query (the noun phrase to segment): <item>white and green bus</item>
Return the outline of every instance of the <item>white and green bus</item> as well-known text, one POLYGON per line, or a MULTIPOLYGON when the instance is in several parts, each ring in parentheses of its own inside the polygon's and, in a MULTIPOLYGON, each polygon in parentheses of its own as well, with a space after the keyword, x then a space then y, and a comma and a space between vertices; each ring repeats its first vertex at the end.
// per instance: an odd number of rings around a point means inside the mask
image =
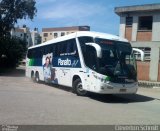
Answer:
POLYGON ((135 49, 132 48, 130 43, 125 39, 120 37, 108 34, 95 32, 85 31, 80 31, 48 41, 39 45, 34 46, 29 48, 28 51, 26 61, 26 76, 32 78, 35 82, 44 81, 50 83, 57 84, 73 88, 73 91, 80 95, 85 95, 89 92, 93 92, 103 94, 133 94, 137 92, 138 87, 136 61, 134 57, 133 50, 140 52, 142 60, 144 55, 141 50, 135 49))

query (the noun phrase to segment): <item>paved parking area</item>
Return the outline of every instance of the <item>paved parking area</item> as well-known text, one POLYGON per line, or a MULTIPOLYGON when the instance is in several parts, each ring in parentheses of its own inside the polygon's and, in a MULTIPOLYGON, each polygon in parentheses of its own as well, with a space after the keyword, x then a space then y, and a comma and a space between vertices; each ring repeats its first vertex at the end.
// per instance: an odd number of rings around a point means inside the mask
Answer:
POLYGON ((17 70, 6 74, 0 74, 0 124, 9 124, 42 125, 49 125, 76 124, 80 125, 93 124, 147 124, 160 124, 160 89, 154 89, 140 88, 136 95, 102 95, 92 94, 87 97, 81 97, 74 94, 68 89, 61 87, 56 87, 44 84, 40 84, 34 83, 29 79, 24 76, 24 69, 18 68, 17 70))

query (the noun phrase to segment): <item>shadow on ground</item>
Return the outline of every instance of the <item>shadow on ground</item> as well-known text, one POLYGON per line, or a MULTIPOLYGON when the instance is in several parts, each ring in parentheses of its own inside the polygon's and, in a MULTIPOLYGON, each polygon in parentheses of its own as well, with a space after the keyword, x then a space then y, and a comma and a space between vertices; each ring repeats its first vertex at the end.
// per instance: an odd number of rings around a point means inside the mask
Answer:
MULTIPOLYGON (((124 104, 128 103, 132 103, 143 102, 152 101, 156 99, 157 98, 153 98, 151 97, 138 94, 125 94, 117 95, 105 94, 105 95, 103 94, 89 93, 88 96, 85 97, 87 97, 94 100, 105 103, 124 103, 124 104)), ((72 92, 72 88, 63 86, 55 85, 49 85, 52 87, 54 86, 54 88, 57 88, 65 91, 72 92)), ((81 95, 80 97, 82 97, 81 95)))
POLYGON ((0 69, 0 76, 6 77, 4 76, 9 77, 24 77, 25 75, 25 67, 21 68, 19 67, 15 69, 0 69))
MULTIPOLYGON (((94 100, 105 103, 124 103, 124 104, 128 103, 141 102, 145 102, 154 100, 157 98, 153 98, 151 97, 138 94, 122 95, 106 95, 91 93, 89 93, 89 95, 87 97, 94 100)), ((0 75, 0 76, 7 77, 24 77, 25 75, 25 67, 19 67, 15 69, 13 69, 1 70, 0 75)), ((57 88, 63 90, 70 92, 72 92, 72 88, 63 86, 55 85, 49 85, 49 86, 57 88)), ((44 82, 40 83, 43 84, 44 84, 44 82)))
POLYGON ((130 103, 145 102, 150 101, 154 101, 152 100, 156 99, 151 97, 138 94, 131 94, 115 95, 108 95, 92 94, 92 92, 89 96, 89 98, 94 99, 94 100, 99 101, 105 103, 125 103, 123 104, 130 103))

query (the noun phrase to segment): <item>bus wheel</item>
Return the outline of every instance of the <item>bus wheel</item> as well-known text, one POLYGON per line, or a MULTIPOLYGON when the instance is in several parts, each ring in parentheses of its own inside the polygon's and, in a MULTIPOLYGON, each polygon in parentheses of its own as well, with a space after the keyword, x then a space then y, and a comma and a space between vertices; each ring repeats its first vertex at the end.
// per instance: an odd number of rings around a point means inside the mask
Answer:
POLYGON ((32 70, 31 75, 32 82, 33 81, 35 81, 34 72, 32 70))
POLYGON ((83 88, 82 83, 80 79, 76 79, 73 84, 74 88, 73 86, 75 93, 79 96, 86 96, 87 95, 87 91, 83 90, 83 88))
POLYGON ((39 83, 40 81, 39 77, 39 73, 37 72, 36 71, 35 78, 36 83, 39 83))

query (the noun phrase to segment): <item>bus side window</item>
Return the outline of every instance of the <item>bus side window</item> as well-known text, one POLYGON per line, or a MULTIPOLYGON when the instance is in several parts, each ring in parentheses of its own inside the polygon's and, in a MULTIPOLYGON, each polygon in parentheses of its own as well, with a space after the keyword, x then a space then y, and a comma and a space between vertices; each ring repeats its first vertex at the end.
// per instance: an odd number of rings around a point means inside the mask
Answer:
POLYGON ((80 37, 78 38, 82 51, 83 55, 84 55, 86 51, 86 47, 85 43, 94 42, 93 38, 91 37, 86 37, 88 36, 84 37, 80 37))
POLYGON ((54 43, 51 47, 53 55, 53 57, 56 56, 56 47, 54 43))
POLYGON ((47 52, 50 53, 48 54, 53 53, 53 45, 48 45, 47 48, 47 52))
POLYGON ((33 50, 29 49, 27 54, 27 58, 31 59, 32 57, 32 51, 33 50))
POLYGON ((86 45, 85 44, 85 43, 94 42, 93 38, 91 37, 79 37, 78 39, 81 47, 86 45))
POLYGON ((43 56, 44 54, 45 56, 45 49, 46 48, 42 47, 41 48, 42 58, 43 56))
POLYGON ((75 53, 74 57, 75 55, 75 57, 79 57, 78 52, 77 43, 76 45, 76 40, 74 38, 73 43, 73 50, 75 53))
POLYGON ((73 56, 78 57, 78 51, 76 43, 76 40, 74 39, 72 39, 67 42, 67 47, 65 48, 67 48, 66 52, 71 54, 71 52, 73 56))
POLYGON ((46 55, 47 53, 47 48, 45 46, 43 50, 43 55, 46 55))
POLYGON ((71 45, 70 41, 67 41, 66 53, 71 53, 71 45))
POLYGON ((44 50, 42 46, 40 49, 41 59, 43 56, 43 52, 44 50))
POLYGON ((38 48, 34 50, 34 54, 35 58, 41 58, 41 47, 38 47, 38 48))
POLYGON ((35 49, 34 50, 34 57, 37 58, 39 57, 39 48, 35 49))
POLYGON ((36 58, 36 53, 35 49, 32 49, 32 58, 36 58))
POLYGON ((86 48, 87 48, 87 52, 84 53, 84 59, 86 66, 94 70, 98 69, 97 68, 97 65, 96 60, 97 62, 96 57, 96 52, 95 48, 87 45, 86 48))
POLYGON ((43 55, 45 55, 51 53, 52 51, 49 45, 45 46, 45 47, 43 51, 43 55))
POLYGON ((58 42, 60 43, 56 43, 55 46, 55 55, 56 57, 60 56, 60 52, 61 48, 60 44, 62 43, 58 42))
POLYGON ((43 47, 40 47, 38 51, 38 58, 42 58, 43 54, 43 47))
POLYGON ((67 53, 66 48, 67 50, 67 41, 63 41, 63 43, 62 41, 60 46, 61 46, 60 54, 62 54, 67 53))

